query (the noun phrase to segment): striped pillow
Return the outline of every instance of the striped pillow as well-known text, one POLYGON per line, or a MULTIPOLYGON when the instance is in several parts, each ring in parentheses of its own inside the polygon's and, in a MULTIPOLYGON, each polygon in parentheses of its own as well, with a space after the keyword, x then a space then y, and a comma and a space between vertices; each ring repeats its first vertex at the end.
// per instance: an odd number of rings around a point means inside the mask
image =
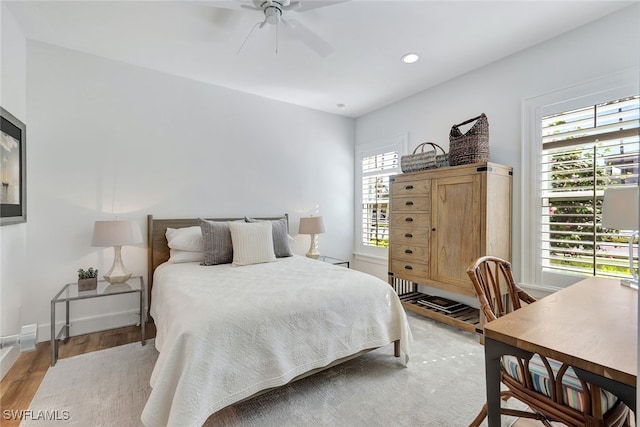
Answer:
POLYGON ((276 261, 274 250, 272 232, 272 226, 271 222, 244 223, 236 222, 229 222, 228 225, 230 230, 233 249, 233 265, 239 266, 276 261))
MULTIPOLYGON (((582 388, 581 383, 573 369, 569 367, 563 377, 562 385, 563 395, 563 402, 569 406, 579 411, 584 412, 583 397, 584 392, 582 388)), ((534 354, 529 363, 529 370, 531 374, 533 386, 536 391, 551 398, 551 388, 547 370, 538 354, 534 354)), ((503 365, 507 374, 523 384, 523 373, 519 366, 517 357, 507 355, 502 357, 503 365)), ((614 406, 617 401, 617 397, 611 393, 605 390, 601 390, 602 413, 604 414, 614 406)), ((547 358, 553 372, 554 377, 556 377, 563 363, 547 358)))
MULTIPOLYGON (((288 257, 293 256, 289 243, 288 226, 286 218, 268 221, 272 223, 272 233, 275 257, 288 257)), ((245 221, 250 223, 263 222, 258 220, 245 216, 245 221)))

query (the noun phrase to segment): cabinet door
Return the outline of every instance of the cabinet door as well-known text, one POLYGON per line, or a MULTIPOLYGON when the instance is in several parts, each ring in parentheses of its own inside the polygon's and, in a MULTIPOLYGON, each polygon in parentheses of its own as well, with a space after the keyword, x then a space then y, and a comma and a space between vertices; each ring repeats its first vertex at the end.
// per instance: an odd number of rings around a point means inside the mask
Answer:
POLYGON ((474 296, 474 290, 466 271, 469 265, 479 256, 481 243, 480 228, 482 218, 480 197, 481 193, 481 177, 477 174, 444 178, 433 180, 432 205, 432 228, 431 238, 432 248, 431 279, 452 285, 452 291, 474 296))

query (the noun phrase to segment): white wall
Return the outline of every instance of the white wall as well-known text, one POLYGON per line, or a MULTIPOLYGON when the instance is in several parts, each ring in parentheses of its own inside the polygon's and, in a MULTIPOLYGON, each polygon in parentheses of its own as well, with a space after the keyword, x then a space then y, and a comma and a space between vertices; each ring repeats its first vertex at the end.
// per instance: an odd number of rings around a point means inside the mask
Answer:
MULTIPOLYGON (((361 144, 408 131, 411 148, 423 141, 435 141, 446 148, 449 126, 484 111, 489 117, 493 161, 514 166, 514 250, 520 237, 521 100, 638 65, 636 25, 640 15, 638 5, 355 120, 350 120, 31 41, 26 46, 26 98, 25 102, 25 41, 7 9, 2 5, 2 105, 28 125, 28 223, 1 227, 0 333, 14 333, 20 324, 40 323, 40 339, 48 339, 50 299, 64 283, 74 280, 75 269, 92 265, 106 271, 112 263, 112 251, 89 247, 94 220, 112 218, 112 212, 137 221, 144 230, 144 215, 151 213, 159 217, 260 215, 291 214, 291 234, 296 233, 299 216, 313 211, 318 204, 329 231, 320 237, 321 253, 350 260, 353 249, 353 140, 361 144)), ((72 315, 75 332, 134 319, 135 302, 115 299, 79 305, 72 315)), ((123 248, 125 263, 136 274, 146 274, 146 253, 143 245, 123 248)), ((304 253, 309 243, 305 235, 296 245, 297 252, 304 253)), ((520 255, 514 251, 514 268, 519 271, 520 255)), ((371 264, 376 272, 384 272, 384 265, 371 264)))
MULTIPOLYGON (((74 281, 77 268, 93 266, 106 273, 112 262, 113 250, 90 247, 93 221, 113 218, 112 213, 139 222, 144 234, 147 213, 159 217, 210 217, 290 215, 290 234, 297 235, 298 217, 314 212, 316 204, 325 219, 327 233, 320 236, 320 250, 325 254, 349 259, 353 249, 353 159, 354 120, 274 101, 32 41, 27 42, 27 106, 29 121, 29 224, 26 237, 28 268, 21 272, 21 285, 30 302, 23 305, 23 320, 40 322, 40 339, 49 338, 49 302, 63 284, 74 281)), ((135 297, 93 300, 72 306, 72 335, 96 327, 116 326, 126 321, 135 322, 135 297)), ((133 273, 145 275, 147 266, 145 245, 123 248, 124 262, 133 273)), ((299 236, 297 252, 304 254, 308 247, 308 236, 299 236)))
POLYGON ((520 252, 522 219, 521 204, 522 200, 521 105, 523 99, 548 93, 634 67, 639 65, 640 5, 634 5, 602 19, 472 72, 453 79, 438 86, 356 119, 356 145, 408 131, 410 150, 420 142, 431 141, 448 148, 448 134, 452 125, 485 112, 489 120, 491 161, 514 167, 513 218, 513 263, 516 276, 521 271, 522 259, 520 252))
MULTIPOLYGON (((19 224, 0 227, 0 335, 4 336, 18 333, 22 324, 21 314, 23 274, 26 269, 26 236, 28 224, 19 224)), ((0 4, 0 39, 1 43, 0 70, 0 105, 21 121, 26 124, 26 41, 13 17, 4 4, 0 4)), ((0 379, 4 376, 19 354, 17 346, 9 349, 0 350, 0 379)))

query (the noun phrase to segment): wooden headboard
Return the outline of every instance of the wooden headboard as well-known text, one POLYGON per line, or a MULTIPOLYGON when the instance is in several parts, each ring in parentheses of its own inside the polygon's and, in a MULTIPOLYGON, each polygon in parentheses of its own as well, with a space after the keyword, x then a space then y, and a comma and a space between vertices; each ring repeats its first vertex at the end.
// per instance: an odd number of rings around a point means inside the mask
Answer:
MULTIPOLYGON (((153 274, 156 268, 161 264, 169 260, 170 252, 165 234, 167 228, 180 228, 199 225, 199 218, 177 219, 154 219, 152 215, 147 215, 148 251, 148 287, 147 291, 148 309, 150 309, 151 298, 153 283, 153 274)), ((255 217, 256 219, 265 220, 276 220, 284 218, 288 221, 288 213, 282 216, 276 217, 255 217)), ((206 218, 212 221, 233 221, 242 220, 245 218, 206 218)))

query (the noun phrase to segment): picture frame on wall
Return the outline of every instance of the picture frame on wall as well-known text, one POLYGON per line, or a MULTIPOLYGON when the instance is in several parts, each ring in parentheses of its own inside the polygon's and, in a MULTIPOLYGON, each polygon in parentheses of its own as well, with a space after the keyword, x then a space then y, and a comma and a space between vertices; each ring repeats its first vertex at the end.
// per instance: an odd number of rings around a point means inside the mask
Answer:
POLYGON ((26 125, 0 106, 0 222, 1 226, 26 222, 26 197, 27 193, 26 178, 26 125))

